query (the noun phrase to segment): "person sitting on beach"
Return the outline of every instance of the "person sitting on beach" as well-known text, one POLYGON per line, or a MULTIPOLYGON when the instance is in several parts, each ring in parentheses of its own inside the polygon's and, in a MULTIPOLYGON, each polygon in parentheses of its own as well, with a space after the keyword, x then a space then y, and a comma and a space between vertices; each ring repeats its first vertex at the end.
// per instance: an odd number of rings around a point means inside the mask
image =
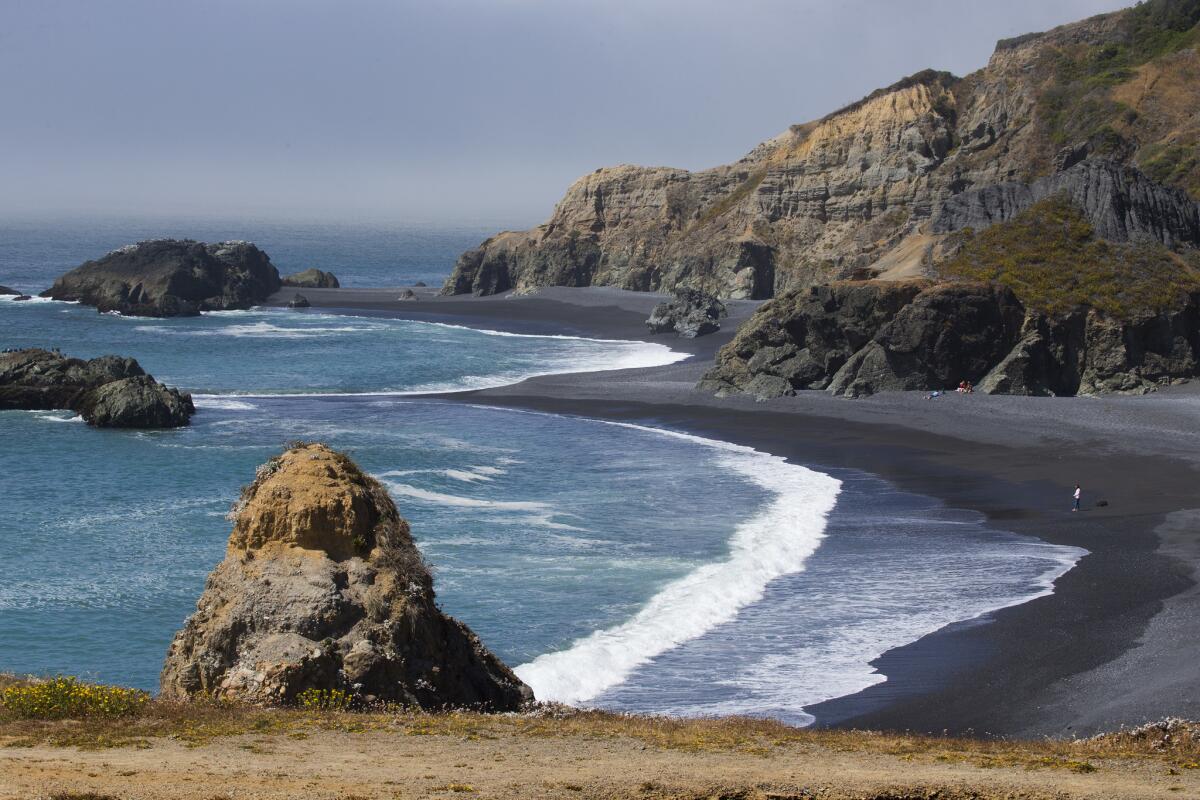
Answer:
POLYGON ((1081 495, 1081 486, 1077 483, 1075 487, 1073 498, 1073 506, 1072 511, 1077 513, 1080 509, 1081 495))
POLYGON ((969 394, 974 392, 973 384, 969 381, 965 381, 965 393, 969 394))
POLYGON ((966 393, 967 389, 967 382, 963 379, 958 386, 956 391, 959 393, 966 393))

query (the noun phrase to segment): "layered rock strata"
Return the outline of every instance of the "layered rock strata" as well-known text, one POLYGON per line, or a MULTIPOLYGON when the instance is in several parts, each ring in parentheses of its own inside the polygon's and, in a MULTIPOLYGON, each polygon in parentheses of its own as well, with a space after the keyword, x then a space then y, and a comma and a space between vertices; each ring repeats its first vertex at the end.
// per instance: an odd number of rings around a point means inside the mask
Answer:
POLYGON ((71 410, 81 415, 87 423, 99 427, 146 428, 167 428, 187 425, 195 409, 190 395, 162 385, 145 373, 136 360, 109 355, 86 361, 39 349, 27 349, 0 354, 0 409, 47 410, 71 410))
POLYGON ((967 379, 983 392, 1034 395, 1067 395, 1118 392, 1139 393, 1196 376, 1200 368, 1200 297, 1193 295, 1173 311, 1139 313, 1121 321, 1087 308, 1054 316, 1025 308, 1008 288, 996 284, 971 282, 935 283, 923 280, 902 282, 842 282, 790 292, 763 304, 721 351, 699 387, 722 394, 744 392, 766 399, 805 389, 820 389, 850 397, 882 391, 950 389, 967 379))
POLYGON ((78 301, 104 312, 112 311, 126 315, 159 317, 192 316, 208 310, 245 309, 263 301, 280 287, 279 275, 266 253, 249 242, 233 241, 211 244, 187 240, 164 239, 143 242, 114 250, 100 259, 89 261, 60 277, 42 296, 59 300, 78 301))
POLYGON ((380 483, 363 473, 348 457, 319 444, 301 444, 262 466, 231 513, 235 521, 224 559, 211 573, 193 614, 171 644, 161 676, 161 693, 166 698, 213 696, 266 704, 292 704, 306 690, 340 690, 361 703, 393 702, 427 709, 460 707, 511 711, 532 700, 532 693, 464 624, 442 613, 436 605, 432 579, 402 517, 380 483))

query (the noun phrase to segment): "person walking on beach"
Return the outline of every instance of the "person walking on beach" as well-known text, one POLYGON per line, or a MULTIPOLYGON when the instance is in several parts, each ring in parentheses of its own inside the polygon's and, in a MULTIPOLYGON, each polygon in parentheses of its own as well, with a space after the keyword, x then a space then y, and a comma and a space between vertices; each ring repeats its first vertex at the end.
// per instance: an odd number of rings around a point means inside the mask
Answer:
POLYGON ((1077 483, 1075 487, 1073 498, 1073 506, 1072 511, 1077 513, 1080 509, 1081 495, 1081 486, 1077 483))

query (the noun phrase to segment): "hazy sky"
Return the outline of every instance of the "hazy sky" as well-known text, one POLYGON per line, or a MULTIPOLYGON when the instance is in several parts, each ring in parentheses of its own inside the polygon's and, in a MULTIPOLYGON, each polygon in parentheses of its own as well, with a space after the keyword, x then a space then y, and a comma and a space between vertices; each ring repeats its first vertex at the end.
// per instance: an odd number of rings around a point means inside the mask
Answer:
POLYGON ((796 122, 816 117, 925 66, 964 74, 984 65, 996 40, 1129 5, 1127 0, 805 0, 328 0, 0 0, 0 213, 30 215, 85 211, 416 221, 530 223, 544 220, 568 183, 601 164, 634 163, 700 168, 730 161, 796 122))

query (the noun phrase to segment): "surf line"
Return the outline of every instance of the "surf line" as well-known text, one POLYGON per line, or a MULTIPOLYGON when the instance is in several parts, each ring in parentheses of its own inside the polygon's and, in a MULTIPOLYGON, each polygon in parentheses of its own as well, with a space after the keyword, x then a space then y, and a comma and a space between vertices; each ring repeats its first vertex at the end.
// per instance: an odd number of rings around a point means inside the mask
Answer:
MULTIPOLYGON (((625 681, 638 667, 736 617, 743 608, 761 599, 768 584, 779 577, 801 571, 824 537, 826 525, 841 488, 841 481, 831 476, 742 445, 637 424, 575 417, 580 420, 630 429, 693 443, 717 451, 718 462, 775 495, 763 509, 737 526, 731 538, 729 555, 721 561, 708 563, 665 585, 629 620, 578 639, 565 649, 545 654, 517 667, 514 672, 532 687, 538 699, 581 705, 625 681)), ((545 413, 506 409, 523 413, 545 413)))

